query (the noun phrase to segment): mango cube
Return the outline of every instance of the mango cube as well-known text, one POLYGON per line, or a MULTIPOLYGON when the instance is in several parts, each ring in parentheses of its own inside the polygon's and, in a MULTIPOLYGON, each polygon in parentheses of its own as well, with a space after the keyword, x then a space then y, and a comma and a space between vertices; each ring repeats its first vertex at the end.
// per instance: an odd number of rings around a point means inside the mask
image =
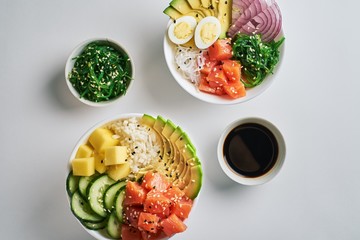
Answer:
POLYGON ((127 147, 125 146, 113 146, 105 149, 105 166, 121 164, 126 163, 126 161, 128 156, 127 151, 127 147))
POLYGON ((72 165, 73 175, 78 176, 90 176, 94 174, 95 172, 95 162, 94 157, 90 157, 88 158, 76 158, 72 160, 72 165))
POLYGON ((98 128, 94 130, 89 137, 89 141, 94 148, 98 153, 104 153, 105 148, 112 146, 116 146, 117 145, 119 141, 118 140, 113 138, 113 132, 108 129, 102 128, 98 128))
POLYGON ((84 145, 80 145, 77 151, 75 158, 87 158, 92 156, 93 154, 93 148, 90 146, 86 144, 82 144, 84 145))
POLYGON ((106 170, 106 168, 104 160, 104 155, 96 152, 94 152, 95 166, 95 170, 100 173, 104 173, 106 170))
POLYGON ((130 174, 130 165, 129 163, 125 163, 123 164, 113 165, 108 167, 107 172, 109 177, 116 181, 117 181, 126 177, 130 174))

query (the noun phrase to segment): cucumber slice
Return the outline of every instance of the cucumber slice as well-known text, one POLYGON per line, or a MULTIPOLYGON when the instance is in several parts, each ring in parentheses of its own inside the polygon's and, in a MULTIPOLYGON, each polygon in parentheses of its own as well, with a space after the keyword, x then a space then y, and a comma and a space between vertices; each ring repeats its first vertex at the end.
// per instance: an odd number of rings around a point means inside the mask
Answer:
POLYGON ((104 220, 98 223, 94 223, 85 221, 81 221, 82 225, 86 228, 92 230, 98 230, 103 229, 107 226, 108 220, 106 217, 104 220))
POLYGON ((105 192, 109 187, 110 186, 116 182, 107 175, 100 175, 98 178, 94 179, 90 185, 88 187, 88 197, 90 206, 94 212, 103 217, 105 217, 108 215, 108 211, 106 209, 104 205, 104 194, 105 192))
POLYGON ((79 189, 80 193, 82 196, 83 197, 87 200, 88 200, 87 192, 87 188, 88 186, 92 181, 94 179, 99 175, 97 174, 93 174, 93 175, 86 177, 80 177, 79 182, 79 189))
POLYGON ((84 221, 93 223, 97 223, 102 222, 104 218, 98 215, 93 211, 88 203, 84 200, 79 191, 77 191, 72 195, 71 200, 71 209, 73 213, 80 221, 84 221))
POLYGON ((121 221, 118 220, 116 216, 116 213, 113 211, 110 216, 109 219, 106 229, 108 234, 109 234, 111 238, 118 239, 122 238, 121 237, 121 229, 122 225, 121 221))
POLYGON ((123 202, 125 198, 125 186, 123 186, 118 192, 118 193, 115 199, 115 212, 118 219, 118 220, 122 222, 123 220, 123 202))
POLYGON ((115 198, 119 189, 126 185, 126 182, 124 181, 120 181, 122 182, 117 182, 110 186, 106 191, 104 195, 104 204, 105 208, 109 211, 112 211, 114 208, 114 204, 115 198))
POLYGON ((66 188, 67 192, 70 197, 76 192, 79 186, 79 181, 80 177, 78 176, 74 176, 72 172, 72 171, 68 174, 66 182, 66 188))

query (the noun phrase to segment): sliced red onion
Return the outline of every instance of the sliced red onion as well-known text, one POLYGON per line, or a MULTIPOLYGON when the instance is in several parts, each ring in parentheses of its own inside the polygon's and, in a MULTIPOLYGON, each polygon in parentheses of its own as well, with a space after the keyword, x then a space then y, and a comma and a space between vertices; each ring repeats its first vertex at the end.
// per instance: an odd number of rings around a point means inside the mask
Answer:
POLYGON ((232 23, 234 24, 236 21, 240 16, 251 4, 254 0, 233 0, 232 5, 232 23))
POLYGON ((244 11, 237 19, 232 25, 229 29, 228 33, 231 36, 235 35, 238 30, 242 28, 241 27, 247 23, 261 12, 266 9, 269 5, 268 4, 265 0, 254 0, 248 7, 248 8, 244 10, 244 11))
POLYGON ((246 24, 241 27, 240 32, 250 35, 251 34, 258 34, 258 33, 262 35, 262 40, 266 42, 268 42, 274 39, 279 33, 281 29, 281 16, 279 13, 278 9, 278 5, 275 3, 268 8, 264 10, 264 11, 260 13, 246 24))
POLYGON ((229 37, 233 37, 239 32, 247 34, 261 34, 263 41, 268 42, 274 39, 279 33, 281 31, 282 19, 281 13, 279 7, 275 1, 276 0, 240 0, 244 3, 235 3, 239 5, 244 6, 252 1, 252 2, 243 12, 233 23, 229 29, 227 33, 229 37))

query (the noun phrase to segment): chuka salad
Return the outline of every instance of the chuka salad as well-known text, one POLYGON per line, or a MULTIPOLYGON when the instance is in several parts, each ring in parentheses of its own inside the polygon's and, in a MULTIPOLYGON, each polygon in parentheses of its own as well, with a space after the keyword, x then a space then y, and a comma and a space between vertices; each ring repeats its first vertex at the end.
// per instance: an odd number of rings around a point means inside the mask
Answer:
POLYGON ((110 100, 125 94, 132 78, 132 71, 129 57, 126 53, 118 51, 107 43, 103 42, 92 42, 86 46, 83 52, 75 58, 75 63, 73 68, 69 75, 69 80, 74 88, 76 89, 82 99, 83 98, 95 102, 101 102, 110 100))

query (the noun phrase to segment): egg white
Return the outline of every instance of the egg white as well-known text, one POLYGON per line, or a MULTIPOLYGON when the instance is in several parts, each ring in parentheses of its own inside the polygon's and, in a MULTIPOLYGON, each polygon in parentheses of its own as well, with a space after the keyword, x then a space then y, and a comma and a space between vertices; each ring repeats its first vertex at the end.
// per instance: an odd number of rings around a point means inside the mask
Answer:
POLYGON ((194 31, 197 24, 197 22, 195 18, 191 16, 184 16, 177 19, 169 26, 168 30, 168 34, 169 38, 173 43, 178 44, 184 44, 191 40, 192 39, 194 35, 194 31), (178 38, 174 33, 175 27, 182 22, 186 22, 190 27, 192 32, 191 33, 188 37, 184 38, 178 38))
POLYGON ((209 17, 206 17, 201 20, 200 21, 196 27, 194 35, 195 45, 200 49, 205 49, 209 47, 219 38, 221 31, 221 26, 220 22, 217 18, 212 16, 207 16, 209 17), (214 37, 211 42, 205 42, 201 34, 202 30, 207 23, 215 24, 215 32, 211 33, 214 34, 214 37))

